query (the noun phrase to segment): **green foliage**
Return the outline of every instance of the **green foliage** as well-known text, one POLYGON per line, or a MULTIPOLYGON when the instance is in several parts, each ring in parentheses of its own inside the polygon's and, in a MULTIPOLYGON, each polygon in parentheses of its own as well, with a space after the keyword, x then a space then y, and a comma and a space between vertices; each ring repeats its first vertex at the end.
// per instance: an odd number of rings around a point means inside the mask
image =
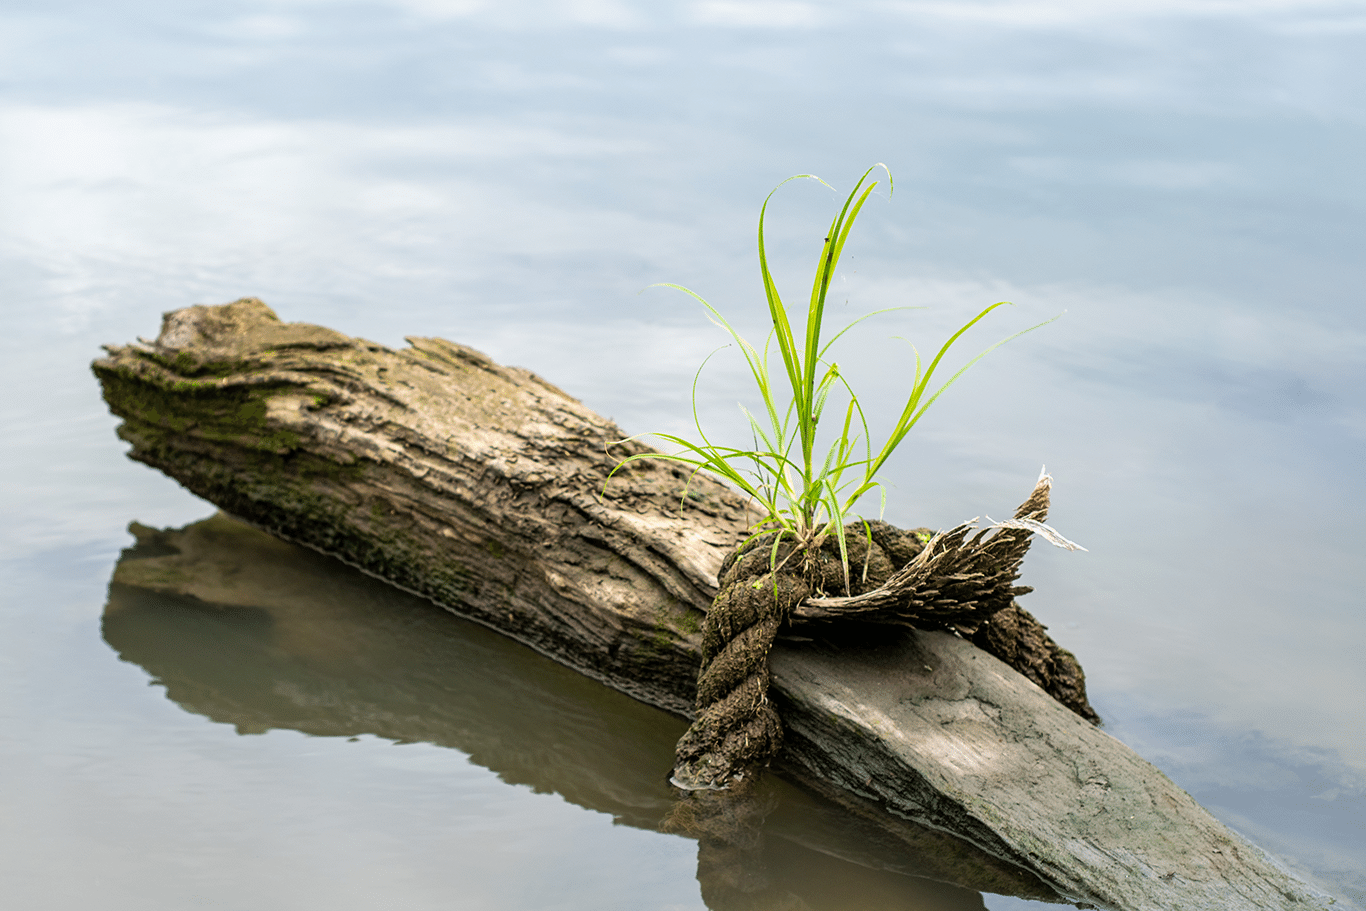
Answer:
POLYGON ((651 434, 682 448, 676 454, 636 454, 621 461, 612 472, 637 459, 662 458, 712 472, 740 489, 759 505, 763 515, 751 530, 756 535, 775 530, 796 540, 799 549, 820 547, 831 533, 836 536, 847 567, 845 528, 856 502, 875 488, 885 498, 877 473, 928 409, 966 370, 995 348, 1037 326, 1000 340, 975 356, 935 389, 931 385, 945 355, 967 331, 1006 301, 988 306, 957 330, 926 365, 915 350, 915 371, 904 407, 882 446, 874 450, 865 414, 858 398, 834 362, 826 358, 832 344, 857 324, 887 309, 859 317, 826 340, 822 334, 828 292, 853 224, 878 183, 868 177, 880 167, 887 175, 890 196, 892 177, 884 165, 877 165, 865 172, 832 222, 824 240, 809 299, 804 326, 795 327, 770 271, 763 232, 767 206, 778 189, 791 180, 816 177, 807 173, 788 178, 772 190, 761 208, 758 232, 759 263, 772 329, 761 351, 743 337, 709 302, 687 287, 662 282, 697 299, 713 322, 727 331, 744 355, 764 406, 758 416, 745 407, 753 443, 751 449, 715 444, 702 428, 696 407, 696 388, 705 360, 693 382, 693 415, 697 441, 666 433, 651 434), (845 404, 839 412, 838 432, 822 454, 818 449, 817 433, 833 395, 845 404), (776 376, 769 366, 774 346, 782 363, 776 376))

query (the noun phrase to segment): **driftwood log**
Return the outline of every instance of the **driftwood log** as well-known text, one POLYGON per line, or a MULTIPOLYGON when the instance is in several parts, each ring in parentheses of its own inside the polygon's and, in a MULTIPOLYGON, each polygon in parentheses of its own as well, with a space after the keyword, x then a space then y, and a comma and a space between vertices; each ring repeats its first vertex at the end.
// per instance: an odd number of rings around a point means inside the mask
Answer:
MULTIPOLYGON (((133 458, 160 469, 208 501, 280 537, 314 548, 486 625, 635 698, 687 717, 691 709, 700 657, 700 621, 716 590, 716 572, 748 523, 744 503, 727 488, 699 477, 680 509, 681 471, 666 463, 634 462, 601 497, 602 480, 620 455, 605 450, 623 431, 529 371, 499 366, 472 349, 439 339, 413 338, 399 351, 316 326, 282 323, 261 301, 246 299, 220 307, 197 306, 167 314, 157 340, 110 348, 93 367, 133 458)), ((952 634, 904 629, 880 635, 777 644, 770 657, 774 697, 787 729, 782 767, 881 805, 886 813, 955 833, 989 853, 1041 876, 1063 900, 1114 909, 1325 909, 1332 901, 1289 875, 1212 817, 1156 769, 988 653, 952 634)))

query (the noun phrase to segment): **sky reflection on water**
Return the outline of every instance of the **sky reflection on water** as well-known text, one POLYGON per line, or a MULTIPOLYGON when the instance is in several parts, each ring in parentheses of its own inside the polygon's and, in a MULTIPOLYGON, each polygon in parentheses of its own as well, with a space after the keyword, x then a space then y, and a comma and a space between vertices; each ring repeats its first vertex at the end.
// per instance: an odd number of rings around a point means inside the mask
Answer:
MULTIPOLYGON (((267 0, 221 4, 10 2, 0 14, 0 269, 5 420, 7 605, 0 669, 9 692, 48 695, 1 702, 11 732, 66 730, 49 738, 14 737, 8 778, 63 788, 51 761, 80 751, 129 750, 129 732, 96 724, 88 683, 109 652, 69 646, 58 664, 34 663, 20 644, 92 636, 127 521, 180 526, 208 509, 156 474, 125 462, 86 366, 100 344, 154 334, 161 310, 259 295, 282 315, 397 345, 405 334, 444 335, 540 373, 631 430, 684 429, 692 370, 723 339, 686 298, 644 285, 675 280, 695 288, 762 337, 752 245, 758 202, 785 175, 812 171, 843 189, 872 161, 890 164, 898 189, 870 207, 850 248, 840 308, 851 315, 907 303, 935 307, 889 317, 845 348, 846 367, 872 404, 891 410, 907 356, 897 334, 932 343, 971 308, 1008 298, 1018 305, 979 337, 978 345, 1066 310, 1063 319, 991 355, 938 405, 890 474, 889 519, 937 526, 1014 507, 1045 462, 1057 479, 1055 522, 1090 553, 1031 555, 1029 604, 1086 663, 1097 705, 1115 731, 1256 839, 1362 902, 1366 868, 1359 812, 1366 766, 1362 602, 1350 519, 1366 506, 1360 469, 1366 437, 1366 327, 1361 316, 1366 16, 1358 3, 1011 3, 591 2, 490 4, 461 0, 356 3, 267 0)), ((786 187, 774 205, 771 240, 784 286, 800 290, 836 196, 811 183, 786 187)), ((709 424, 735 429, 739 364, 719 358, 704 377, 700 407, 709 424)), ((159 698, 122 677, 109 710, 150 739, 170 721, 139 701, 159 698)), ((686 872, 663 903, 695 904, 686 872)), ((128 787, 91 769, 90 788, 106 795, 128 787)), ((77 823, 49 814, 54 840, 77 823)))

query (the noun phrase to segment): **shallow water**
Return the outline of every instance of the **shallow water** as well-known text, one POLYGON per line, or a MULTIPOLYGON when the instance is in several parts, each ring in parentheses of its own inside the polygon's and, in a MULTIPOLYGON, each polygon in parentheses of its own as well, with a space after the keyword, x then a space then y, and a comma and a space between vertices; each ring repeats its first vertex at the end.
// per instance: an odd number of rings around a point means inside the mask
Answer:
MULTIPOLYGON (((100 631, 128 522, 179 527, 214 511, 164 478, 126 460, 87 368, 101 344, 155 334, 162 310, 259 295, 282 315, 397 345, 404 334, 444 335, 540 373, 632 431, 685 428, 692 371, 724 339, 686 297, 643 285, 672 280, 694 287, 749 329, 761 325, 752 234, 759 201, 783 176, 811 170, 845 189, 869 163, 886 160, 898 180, 894 196, 871 203, 848 250, 841 313, 907 304, 933 307, 885 317, 836 355, 871 404, 890 410, 906 374, 905 334, 927 348, 973 308, 1004 298, 1018 305, 975 338, 978 346, 1066 310, 1062 319, 990 355, 936 405, 889 472, 889 520, 938 526, 1013 508, 1045 462, 1056 480, 1054 524, 1090 551, 1031 553, 1026 603, 1081 660, 1107 726, 1226 821, 1343 900, 1366 904, 1366 667, 1359 648, 1366 630, 1352 521, 1364 508, 1366 329, 1361 313, 1363 19, 1358 4, 1114 4, 1090 13, 1060 3, 819 5, 796 2, 482 4, 475 2, 58 3, 0 10, 0 280, 4 382, 4 611, 0 615, 0 876, 29 907, 175 907, 213 897, 226 907, 700 907, 693 842, 614 821, 618 806, 576 798, 574 776, 651 780, 677 724, 604 693, 586 694, 544 749, 566 751, 551 781, 484 757, 482 738, 530 737, 530 727, 469 721, 463 741, 438 733, 452 708, 406 709, 420 738, 396 728, 325 729, 272 717, 238 729, 100 631), (573 751, 619 722, 638 740, 606 766, 573 751)), ((798 294, 837 196, 809 182, 787 186, 772 207, 770 242, 784 284, 798 294)), ((826 873, 855 908, 930 902, 901 880, 847 866, 826 873)), ((212 665, 216 632, 168 604, 145 606, 145 634, 189 643, 180 659, 212 665)), ((704 419, 734 430, 741 364, 717 357, 698 391, 704 419)), ((334 693, 375 686, 356 643, 327 643, 334 693)), ((792 853, 782 862, 797 870, 825 862, 792 853)), ((556 674, 526 658, 517 674, 556 674)), ((987 894, 992 910, 1020 902, 987 894)))

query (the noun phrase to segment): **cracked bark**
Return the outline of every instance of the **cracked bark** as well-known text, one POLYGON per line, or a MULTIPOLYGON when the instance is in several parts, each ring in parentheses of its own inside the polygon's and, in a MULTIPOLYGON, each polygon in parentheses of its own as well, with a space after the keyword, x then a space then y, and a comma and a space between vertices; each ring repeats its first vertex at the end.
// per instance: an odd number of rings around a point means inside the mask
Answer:
MULTIPOLYGON (((163 471, 196 494, 262 528, 325 553, 491 627, 638 699, 686 716, 690 712, 700 653, 699 623, 715 592, 715 575, 747 524, 743 502, 720 484, 698 477, 679 507, 680 470, 663 463, 635 462, 600 498, 602 479, 621 453, 604 451, 623 431, 529 371, 499 366, 472 349, 439 339, 413 338, 398 351, 315 326, 282 323, 261 301, 247 299, 221 307, 193 307, 168 314, 157 341, 110 348, 93 366, 134 458, 163 471)), ((824 789, 838 788, 879 805, 888 826, 904 817, 927 822, 1040 875, 1069 900, 1122 909, 1294 909, 1327 907, 1328 900, 1269 862, 1257 849, 1218 823, 1156 769, 971 642, 945 633, 886 628, 873 637, 834 633, 818 642, 779 642, 771 652, 772 690, 788 731, 780 764, 824 789)))

